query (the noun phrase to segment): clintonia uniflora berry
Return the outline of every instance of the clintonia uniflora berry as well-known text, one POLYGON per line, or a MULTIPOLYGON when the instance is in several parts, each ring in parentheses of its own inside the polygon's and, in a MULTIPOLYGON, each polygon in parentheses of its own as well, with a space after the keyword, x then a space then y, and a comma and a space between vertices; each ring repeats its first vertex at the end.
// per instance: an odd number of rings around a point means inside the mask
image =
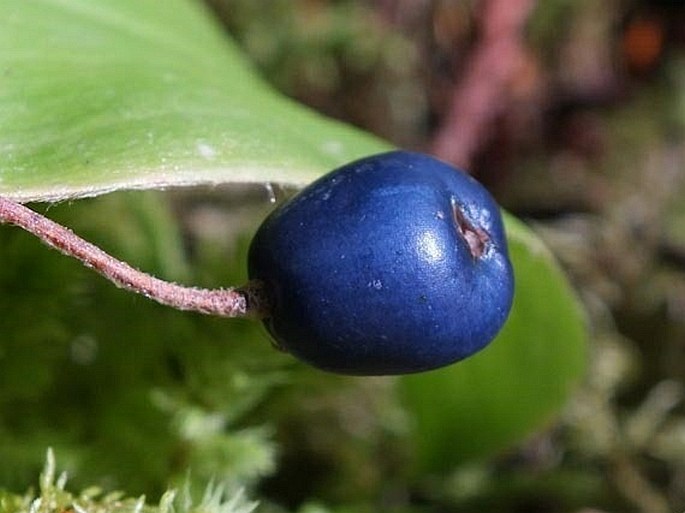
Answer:
POLYGON ((484 188, 466 174, 427 155, 398 151, 367 157, 340 168, 319 179, 267 217, 252 241, 248 258, 250 281, 242 287, 204 289, 167 282, 138 270, 116 258, 57 223, 8 198, 0 196, 0 223, 14 224, 98 272, 118 286, 174 308, 227 317, 262 318, 278 346, 314 366, 334 372, 361 375, 401 374, 433 369, 465 358, 486 346, 503 326, 512 304, 513 280, 499 208, 484 188))
POLYGON ((344 374, 363 375, 403 374, 433 369, 461 360, 484 348, 500 330, 511 308, 514 284, 499 207, 487 191, 470 176, 430 156, 404 151, 395 151, 362 159, 341 167, 316 181, 269 215, 252 240, 248 258, 250 279, 263 283, 271 309, 264 323, 280 348, 321 369, 344 374))

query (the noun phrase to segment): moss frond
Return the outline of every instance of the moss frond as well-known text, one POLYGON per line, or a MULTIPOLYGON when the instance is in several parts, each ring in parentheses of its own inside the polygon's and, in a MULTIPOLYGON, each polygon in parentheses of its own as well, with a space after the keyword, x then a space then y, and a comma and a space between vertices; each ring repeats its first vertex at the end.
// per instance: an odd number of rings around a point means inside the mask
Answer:
POLYGON ((50 448, 47 452, 45 465, 39 479, 39 490, 37 494, 31 491, 23 496, 0 490, 0 513, 251 513, 257 508, 258 503, 246 499, 243 488, 231 493, 225 486, 213 483, 207 486, 204 494, 199 502, 194 501, 190 492, 190 486, 184 486, 180 493, 175 489, 171 489, 164 493, 157 504, 147 503, 145 496, 135 497, 128 497, 122 492, 113 492, 105 494, 100 488, 94 487, 87 488, 77 494, 66 490, 67 480, 66 473, 57 474, 54 453, 50 448))

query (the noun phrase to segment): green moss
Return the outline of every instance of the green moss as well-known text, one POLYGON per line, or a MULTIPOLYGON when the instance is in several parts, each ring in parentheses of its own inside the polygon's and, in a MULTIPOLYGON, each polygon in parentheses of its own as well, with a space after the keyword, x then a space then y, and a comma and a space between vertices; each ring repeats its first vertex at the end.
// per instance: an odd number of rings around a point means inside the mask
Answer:
POLYGON ((0 492, 0 513, 250 513, 256 508, 257 503, 248 501, 244 498, 242 489, 229 494, 223 486, 208 485, 201 500, 194 501, 187 485, 179 491, 174 489, 167 490, 156 504, 146 502, 145 496, 129 497, 119 491, 105 494, 97 487, 86 488, 79 493, 73 493, 67 490, 67 473, 56 475, 56 465, 53 450, 48 450, 46 462, 39 480, 39 490, 37 494, 30 492, 22 496, 3 491, 0 492))

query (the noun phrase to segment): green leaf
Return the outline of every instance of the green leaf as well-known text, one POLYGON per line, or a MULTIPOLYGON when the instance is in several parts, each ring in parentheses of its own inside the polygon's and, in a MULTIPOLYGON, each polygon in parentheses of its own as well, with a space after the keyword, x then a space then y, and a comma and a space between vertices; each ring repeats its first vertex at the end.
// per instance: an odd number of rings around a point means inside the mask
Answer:
MULTIPOLYGON (((198 1, 173 0, 0 0, 0 194, 21 200, 49 201, 96 195, 114 190, 244 182, 304 185, 331 168, 355 158, 389 149, 388 143, 321 116, 274 92, 256 74, 198 1)), ((415 421, 421 465, 433 469, 489 454, 515 441, 552 414, 560 406, 583 369, 585 351, 582 315, 562 274, 534 236, 510 217, 506 219, 518 282, 514 310, 501 337, 481 354, 449 369, 401 380, 415 421)), ((176 315, 174 323, 164 322, 166 314, 149 305, 141 306, 137 324, 131 322, 130 313, 113 305, 89 328, 104 339, 151 338, 165 348, 172 337, 185 347, 178 333, 195 332, 185 314, 176 315), (113 319, 112 328, 103 328, 107 319, 113 319), (160 325, 170 333, 159 336, 160 325)), ((64 311, 55 313, 59 329, 44 327, 67 343, 85 322, 64 311)), ((6 279, 24 287, 16 266, 6 266, 6 279)), ((50 388, 50 375, 25 392, 29 396, 50 388)), ((39 343, 49 337, 36 331, 14 338, 17 345, 29 335, 39 343)), ((184 274, 183 266, 170 259, 169 273, 184 274)), ((143 400, 127 406, 136 412, 143 400)), ((168 238, 160 247, 176 243, 168 238)))
POLYGON ((0 0, 0 181, 0 194, 17 199, 46 201, 96 195, 113 190, 238 182, 272 182, 300 185, 349 160, 389 148, 388 144, 357 130, 325 118, 274 92, 260 79, 198 0, 0 0))
POLYGON ((561 270, 544 246, 523 224, 508 216, 507 225, 510 251, 516 278, 516 289, 513 309, 503 331, 485 350, 471 358, 446 368, 428 373, 403 377, 399 384, 412 418, 419 468, 425 471, 444 471, 466 461, 491 456, 519 441, 532 431, 553 418, 553 414, 560 409, 584 373, 587 356, 585 324, 582 311, 561 270))

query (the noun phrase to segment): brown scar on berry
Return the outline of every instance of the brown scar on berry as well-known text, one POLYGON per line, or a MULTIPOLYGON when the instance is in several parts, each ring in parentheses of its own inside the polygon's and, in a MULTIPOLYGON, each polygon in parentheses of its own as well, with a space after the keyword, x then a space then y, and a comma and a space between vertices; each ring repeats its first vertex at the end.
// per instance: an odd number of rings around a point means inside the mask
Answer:
POLYGON ((459 233, 468 245, 470 252, 474 259, 479 258, 483 255, 490 240, 490 237, 486 231, 470 223, 456 202, 452 207, 454 221, 459 233))

